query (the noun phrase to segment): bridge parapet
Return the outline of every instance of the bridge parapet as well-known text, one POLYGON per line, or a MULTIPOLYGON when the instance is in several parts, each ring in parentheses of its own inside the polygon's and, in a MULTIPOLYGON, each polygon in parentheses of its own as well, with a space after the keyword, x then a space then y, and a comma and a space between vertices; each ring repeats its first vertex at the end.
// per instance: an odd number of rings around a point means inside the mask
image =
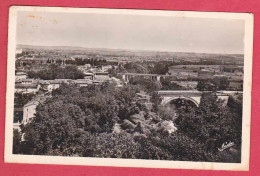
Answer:
MULTIPOLYGON (((176 99, 182 99, 193 102, 197 107, 200 103, 201 98, 202 94, 206 92, 211 92, 209 91, 186 90, 161 90, 163 91, 158 91, 158 95, 162 98, 162 105, 165 105, 176 99)), ((228 101, 229 96, 232 95, 237 94, 241 94, 244 92, 238 91, 217 91, 216 94, 219 99, 223 100, 224 105, 226 105, 228 101)))
POLYGON ((203 92, 194 90, 189 90, 191 91, 187 90, 163 90, 156 92, 161 96, 201 96, 203 92))

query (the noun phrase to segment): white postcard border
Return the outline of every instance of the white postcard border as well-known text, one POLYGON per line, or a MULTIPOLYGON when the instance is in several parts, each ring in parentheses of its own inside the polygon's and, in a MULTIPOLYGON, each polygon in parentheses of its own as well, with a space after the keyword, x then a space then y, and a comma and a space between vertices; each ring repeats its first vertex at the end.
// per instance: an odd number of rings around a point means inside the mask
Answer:
POLYGON ((156 168, 194 169, 221 170, 249 170, 250 138, 251 108, 252 67, 253 41, 253 14, 247 13, 235 13, 213 12, 202 12, 180 11, 143 10, 117 9, 78 8, 54 7, 19 6, 12 6, 9 10, 8 48, 7 82, 6 105, 6 115, 5 138, 5 154, 4 158, 6 163, 20 163, 43 164, 54 164, 77 165, 106 166, 131 167, 156 168), (198 18, 225 19, 239 19, 245 21, 244 57, 244 68, 243 101, 243 112, 242 135, 242 152, 241 163, 227 163, 205 162, 177 161, 153 160, 130 159, 93 158, 50 156, 28 155, 22 155, 12 154, 13 122, 15 75, 15 67, 16 25, 17 11, 48 12, 78 13, 119 14, 138 15, 161 16, 168 16, 198 18))

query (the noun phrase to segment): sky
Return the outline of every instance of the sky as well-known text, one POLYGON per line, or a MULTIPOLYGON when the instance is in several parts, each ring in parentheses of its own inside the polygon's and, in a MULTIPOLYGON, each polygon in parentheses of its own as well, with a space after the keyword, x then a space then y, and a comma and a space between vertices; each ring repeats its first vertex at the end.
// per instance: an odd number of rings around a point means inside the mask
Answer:
POLYGON ((240 20, 235 20, 196 18, 165 16, 130 15, 124 14, 101 14, 81 13, 27 12, 19 12, 17 19, 17 35, 16 33, 17 44, 44 46, 71 46, 91 48, 105 48, 118 49, 141 50, 180 52, 213 53, 226 54, 242 54, 244 46, 244 21, 240 20))

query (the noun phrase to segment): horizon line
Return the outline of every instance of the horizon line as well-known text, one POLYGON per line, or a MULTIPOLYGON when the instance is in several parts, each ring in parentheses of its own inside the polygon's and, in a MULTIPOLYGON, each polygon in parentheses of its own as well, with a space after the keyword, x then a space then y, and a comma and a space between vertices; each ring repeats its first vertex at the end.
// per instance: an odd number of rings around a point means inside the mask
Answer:
POLYGON ((116 48, 92 48, 81 46, 76 46, 60 45, 38 45, 22 44, 16 44, 16 50, 18 45, 23 45, 35 47, 68 47, 75 48, 92 49, 99 49, 116 50, 120 50, 131 51, 135 51, 152 52, 161 52, 178 53, 186 53, 203 54, 214 54, 231 55, 244 55, 244 53, 212 53, 202 52, 186 51, 176 51, 160 50, 156 50, 140 49, 132 49, 116 48))

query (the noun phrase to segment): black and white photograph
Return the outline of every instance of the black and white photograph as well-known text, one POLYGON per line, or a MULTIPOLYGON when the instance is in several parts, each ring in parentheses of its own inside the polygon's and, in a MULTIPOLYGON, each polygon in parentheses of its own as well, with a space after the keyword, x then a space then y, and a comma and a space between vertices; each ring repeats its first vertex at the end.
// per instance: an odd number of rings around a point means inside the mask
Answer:
POLYGON ((224 170, 247 170, 249 165, 252 57, 253 15, 245 13, 204 12, 148 10, 77 8, 13 6, 10 10, 9 18, 8 61, 5 152, 5 161, 14 163, 59 164, 109 166, 224 170))

